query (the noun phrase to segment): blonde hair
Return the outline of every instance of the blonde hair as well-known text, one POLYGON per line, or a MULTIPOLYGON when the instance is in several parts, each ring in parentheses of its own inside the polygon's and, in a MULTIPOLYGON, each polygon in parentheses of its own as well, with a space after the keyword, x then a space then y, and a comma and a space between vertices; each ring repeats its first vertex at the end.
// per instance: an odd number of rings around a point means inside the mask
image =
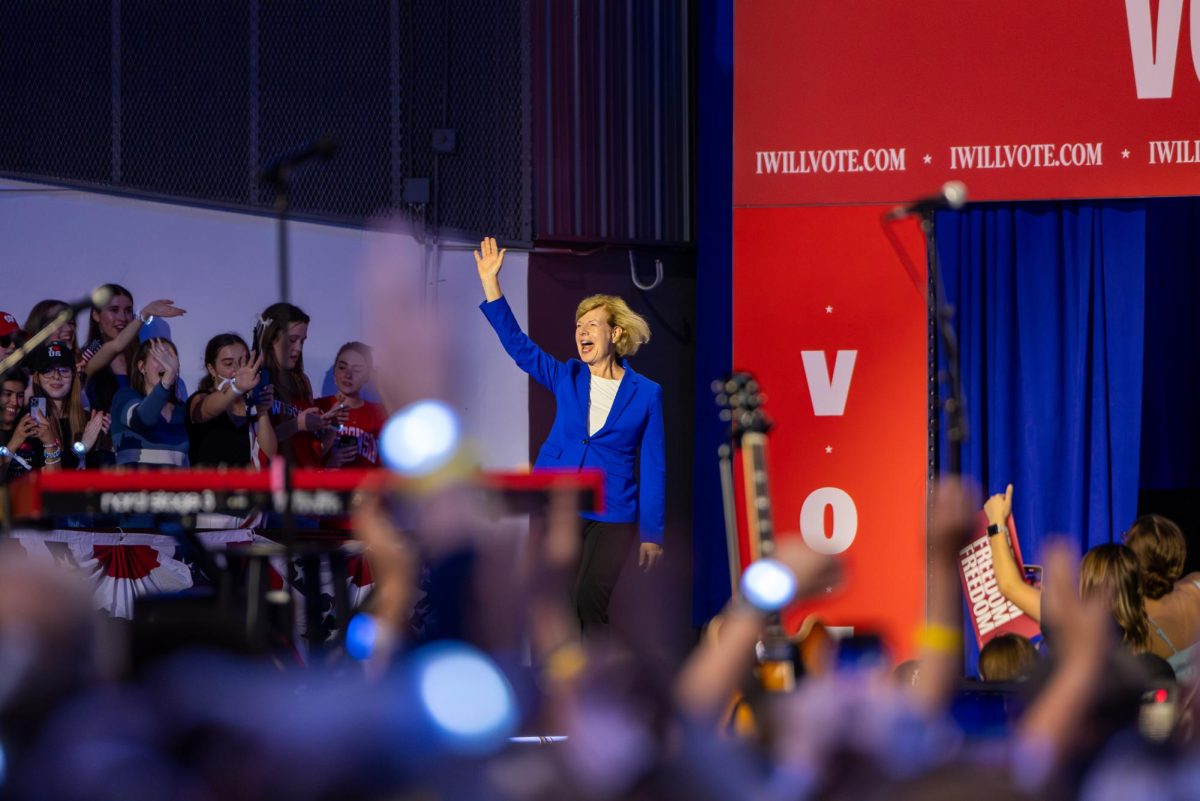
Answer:
POLYGON ((622 357, 634 355, 641 346, 650 341, 650 328, 645 318, 634 312, 622 298, 613 295, 598 294, 582 299, 577 308, 575 317, 576 323, 584 315, 596 309, 601 308, 605 309, 608 325, 621 328, 621 333, 616 343, 617 354, 622 357))
POLYGON ((1115 621, 1122 630, 1124 644, 1132 653, 1137 654, 1148 651, 1151 643, 1149 621, 1144 604, 1144 594, 1140 565, 1134 552, 1124 544, 1108 544, 1094 547, 1086 553, 1081 563, 1079 584, 1080 596, 1086 600, 1098 591, 1110 594, 1111 612, 1115 621))

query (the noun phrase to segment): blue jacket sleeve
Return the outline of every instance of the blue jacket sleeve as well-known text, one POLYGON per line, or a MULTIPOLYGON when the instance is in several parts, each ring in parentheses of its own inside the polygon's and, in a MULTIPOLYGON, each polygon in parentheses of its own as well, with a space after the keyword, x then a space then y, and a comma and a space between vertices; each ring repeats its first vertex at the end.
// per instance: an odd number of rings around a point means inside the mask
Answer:
POLYGON ((129 391, 134 397, 134 403, 123 402, 119 411, 127 420, 129 427, 144 433, 154 427, 161 418, 162 409, 168 401, 172 399, 172 393, 156 382, 153 389, 143 398, 136 400, 136 393, 129 391))
POLYGON ((519 367, 544 386, 552 391, 565 368, 564 364, 548 354, 538 346, 522 331, 505 298, 502 296, 494 301, 481 303, 480 308, 500 339, 502 346, 519 367))
POLYGON ((650 406, 650 415, 642 437, 640 453, 639 502, 639 527, 642 542, 663 543, 665 506, 666 478, 664 423, 663 418, 661 388, 656 387, 650 406))

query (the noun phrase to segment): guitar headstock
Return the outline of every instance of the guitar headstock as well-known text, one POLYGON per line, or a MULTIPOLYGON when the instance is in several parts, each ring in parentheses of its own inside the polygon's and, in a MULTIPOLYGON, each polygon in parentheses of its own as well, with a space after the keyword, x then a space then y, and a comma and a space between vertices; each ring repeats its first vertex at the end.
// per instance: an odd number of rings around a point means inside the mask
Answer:
POLYGON ((731 435, 736 442, 746 433, 766 433, 772 427, 772 422, 766 415, 762 407, 767 399, 756 379, 749 372, 734 372, 724 379, 713 382, 712 387, 717 405, 721 408, 720 416, 723 421, 729 422, 731 435))

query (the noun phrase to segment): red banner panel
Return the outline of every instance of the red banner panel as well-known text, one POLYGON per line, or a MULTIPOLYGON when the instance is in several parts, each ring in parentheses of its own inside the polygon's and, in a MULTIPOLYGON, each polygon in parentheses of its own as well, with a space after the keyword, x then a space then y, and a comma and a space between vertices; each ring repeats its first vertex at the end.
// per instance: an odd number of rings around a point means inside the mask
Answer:
POLYGON ((754 373, 768 398, 764 409, 776 423, 771 432, 768 464, 777 531, 803 537, 812 548, 843 556, 848 576, 844 587, 799 613, 801 617, 815 611, 827 625, 882 630, 900 656, 909 653, 914 629, 923 620, 925 589, 925 504, 927 453, 927 333, 924 244, 916 224, 908 221, 894 227, 918 271, 914 276, 902 266, 879 225, 883 207, 801 207, 734 210, 734 367, 754 373))
POLYGON ((1200 7, 1177 0, 1058 0, 995 0, 991 2, 873 0, 857 3, 737 0, 735 8, 735 205, 897 202, 927 194, 947 180, 964 181, 973 200, 1000 200, 1188 195, 1200 193, 1200 7))

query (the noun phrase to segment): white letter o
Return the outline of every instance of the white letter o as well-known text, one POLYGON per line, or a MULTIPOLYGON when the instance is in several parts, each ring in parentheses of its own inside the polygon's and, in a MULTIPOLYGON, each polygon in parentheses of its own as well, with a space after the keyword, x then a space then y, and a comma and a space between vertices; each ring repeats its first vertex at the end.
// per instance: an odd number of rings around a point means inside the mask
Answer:
POLYGON ((856 507, 851 497, 844 491, 835 487, 823 487, 812 492, 805 500, 800 513, 800 530, 806 544, 816 552, 829 555, 839 554, 848 549, 856 537, 858 522, 856 507), (833 534, 827 534, 825 528, 825 506, 833 507, 833 534))

